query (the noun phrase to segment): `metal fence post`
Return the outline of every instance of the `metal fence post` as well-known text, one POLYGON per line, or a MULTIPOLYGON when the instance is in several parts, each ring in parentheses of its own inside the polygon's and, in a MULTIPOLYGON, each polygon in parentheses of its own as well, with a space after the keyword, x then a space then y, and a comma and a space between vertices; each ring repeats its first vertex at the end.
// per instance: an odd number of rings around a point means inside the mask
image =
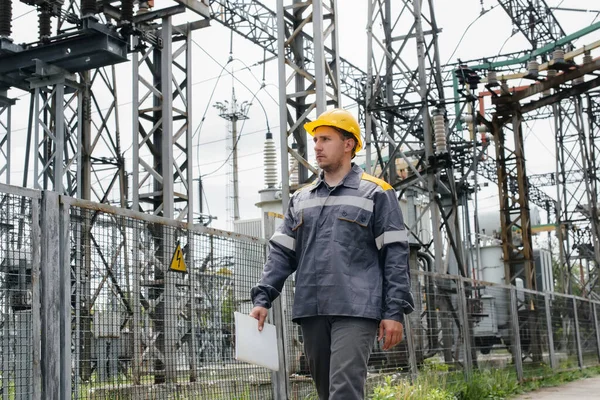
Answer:
POLYGON ((42 400, 42 394, 41 343, 42 338, 41 309, 40 265, 41 238, 40 217, 40 200, 35 197, 32 201, 32 228, 31 232, 32 260, 32 271, 31 275, 32 293, 32 359, 33 363, 32 368, 33 377, 32 384, 33 400, 42 400))
POLYGON ((519 326, 518 310, 517 301, 517 295, 515 287, 511 287, 510 290, 511 316, 511 323, 513 332, 512 351, 514 361, 518 379, 520 381, 522 381, 524 377, 523 372, 522 356, 519 326))
MULTIPOLYGON (((276 328, 277 338, 277 343, 279 363, 279 370, 272 372, 272 387, 274 399, 289 399, 288 363, 286 358, 287 354, 285 346, 285 322, 282 304, 282 297, 285 290, 284 288, 281 295, 273 302, 271 311, 272 321, 276 328)), ((275 233, 275 218, 267 213, 265 214, 264 237, 268 239, 275 233)), ((265 250, 265 260, 268 250, 268 246, 265 250)))
POLYGON ((71 398, 71 333, 71 276, 70 247, 70 208, 68 204, 59 204, 60 235, 59 242, 60 252, 59 256, 60 260, 59 264, 60 284, 60 315, 59 319, 60 329, 60 385, 61 399, 67 399, 71 398))
POLYGON ((44 191, 42 195, 41 234, 41 249, 40 272, 41 294, 41 329, 44 333, 41 337, 41 365, 42 387, 42 398, 49 400, 60 400, 60 327, 59 320, 61 299, 60 294, 60 231, 59 208, 59 194, 49 191, 44 191))
POLYGON ((546 292, 544 295, 546 321, 548 342, 549 356, 551 368, 554 370, 557 368, 554 346, 554 342, 552 326, 551 308, 550 301, 550 293, 546 292))
POLYGON ((578 361, 579 368, 582 369, 583 367, 583 359, 580 333, 578 317, 577 308, 576 298, 572 296, 573 306, 574 320, 576 339, 576 345, 578 361))
POLYGON ((469 323, 467 303, 465 288, 463 279, 460 276, 457 280, 458 298, 460 310, 461 330, 463 338, 463 345, 465 373, 467 380, 470 380, 472 376, 473 364, 471 348, 471 340, 469 328, 469 323))
POLYGON ((410 367, 411 377, 414 383, 418 376, 418 368, 417 363, 415 346, 412 327, 411 316, 406 314, 404 324, 405 332, 404 332, 407 342, 407 346, 408 350, 410 367))
POLYGON ((599 364, 600 362, 600 333, 598 320, 597 311, 597 303, 595 302, 591 302, 592 304, 593 315, 594 321, 595 332, 596 336, 598 358, 599 364))
POLYGON ((142 363, 142 322, 141 299, 141 238, 143 226, 138 220, 133 223, 132 236, 132 264, 133 276, 132 283, 133 291, 132 295, 133 313, 133 352, 132 373, 134 385, 141 385, 142 363))

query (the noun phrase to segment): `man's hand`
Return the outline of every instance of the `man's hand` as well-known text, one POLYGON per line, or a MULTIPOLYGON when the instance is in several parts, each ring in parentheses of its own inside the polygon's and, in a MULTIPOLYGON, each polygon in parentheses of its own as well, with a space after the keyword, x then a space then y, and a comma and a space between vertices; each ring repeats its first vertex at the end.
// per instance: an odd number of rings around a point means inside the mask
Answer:
POLYGON ((393 320, 382 320, 379 326, 379 330, 378 341, 380 341, 385 337, 385 341, 383 346, 383 350, 388 350, 400 343, 403 337, 403 326, 400 322, 393 320))
POLYGON ((264 324, 264 322, 266 318, 268 313, 268 309, 264 307, 259 306, 255 306, 252 310, 249 315, 254 318, 258 320, 258 331, 262 331, 264 324))

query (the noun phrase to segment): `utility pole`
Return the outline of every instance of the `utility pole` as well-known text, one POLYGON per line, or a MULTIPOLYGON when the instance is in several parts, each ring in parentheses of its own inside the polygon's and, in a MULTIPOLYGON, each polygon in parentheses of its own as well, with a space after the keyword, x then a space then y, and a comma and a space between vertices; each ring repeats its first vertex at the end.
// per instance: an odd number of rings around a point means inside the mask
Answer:
POLYGON ((232 172, 232 176, 231 187, 228 182, 228 188, 232 188, 231 196, 232 200, 228 202, 228 206, 232 204, 232 210, 228 209, 228 217, 232 216, 233 221, 239 220, 239 199, 238 176, 238 166, 237 147, 239 139, 237 125, 238 120, 248 120, 247 112, 252 103, 245 101, 238 105, 235 95, 235 89, 232 87, 232 94, 231 103, 225 100, 224 102, 218 102, 213 106, 220 111, 219 116, 231 122, 231 152, 228 156, 232 172))

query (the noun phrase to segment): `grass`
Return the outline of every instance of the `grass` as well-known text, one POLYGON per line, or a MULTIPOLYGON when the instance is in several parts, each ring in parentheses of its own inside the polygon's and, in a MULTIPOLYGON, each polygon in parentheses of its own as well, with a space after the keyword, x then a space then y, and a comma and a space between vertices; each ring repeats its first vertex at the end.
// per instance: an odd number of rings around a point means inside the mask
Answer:
POLYGON ((384 383, 375 388, 369 399, 375 400, 494 400, 509 399, 516 395, 544 387, 557 386, 579 379, 600 375, 600 367, 592 367, 581 370, 577 369, 553 373, 549 367, 540 365, 545 373, 543 378, 527 380, 519 384, 515 371, 497 369, 477 371, 473 373, 471 380, 467 382, 461 372, 450 372, 447 366, 438 362, 427 362, 414 382, 394 376, 386 377, 384 383))

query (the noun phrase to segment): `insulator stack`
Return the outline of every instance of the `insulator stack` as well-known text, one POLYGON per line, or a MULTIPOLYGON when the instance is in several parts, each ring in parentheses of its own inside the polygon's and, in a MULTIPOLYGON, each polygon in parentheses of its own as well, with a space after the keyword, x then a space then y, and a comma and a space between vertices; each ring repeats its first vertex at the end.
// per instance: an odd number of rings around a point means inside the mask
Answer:
POLYGON ((11 23, 12 17, 12 0, 0 0, 0 37, 11 37, 12 33, 12 27, 11 23))
MULTIPOLYGON (((298 162, 295 157, 290 157, 289 160, 289 172, 290 184, 295 185, 299 184, 298 183, 298 162)), ((296 143, 292 143, 292 149, 296 151, 297 147, 296 143)))
POLYGON ((87 16, 97 14, 98 10, 97 9, 96 0, 81 0, 81 15, 83 16, 87 16))
POLYGON ((121 5, 121 20, 123 21, 127 21, 132 22, 133 20, 133 15, 134 7, 133 0, 122 0, 121 5))
POLYGON ((583 64, 588 64, 592 62, 593 60, 592 56, 591 55, 588 50, 588 52, 585 53, 583 59, 583 64))
POLYGON ((555 49, 553 53, 553 59, 555 63, 564 63, 565 61, 564 59, 565 53, 563 49, 555 49))
POLYGON ((532 76, 533 77, 537 77, 539 73, 539 63, 535 60, 530 60, 527 65, 528 75, 532 76))
POLYGON ((267 188, 272 188, 276 186, 278 182, 277 169, 277 161, 276 146, 271 133, 267 132, 265 141, 264 146, 264 150, 263 154, 264 158, 264 176, 265 184, 267 188))
POLYGON ((489 72, 488 70, 487 78, 488 84, 492 85, 494 86, 498 84, 497 76, 497 72, 492 70, 490 70, 489 72))
POLYGON ((444 114, 440 112, 436 112, 433 116, 433 122, 435 142, 436 150, 437 154, 447 153, 447 145, 446 130, 444 114))
POLYGON ((39 20, 38 19, 39 29, 39 40, 43 40, 51 36, 51 17, 50 10, 44 5, 42 5, 39 10, 38 16, 39 20))

